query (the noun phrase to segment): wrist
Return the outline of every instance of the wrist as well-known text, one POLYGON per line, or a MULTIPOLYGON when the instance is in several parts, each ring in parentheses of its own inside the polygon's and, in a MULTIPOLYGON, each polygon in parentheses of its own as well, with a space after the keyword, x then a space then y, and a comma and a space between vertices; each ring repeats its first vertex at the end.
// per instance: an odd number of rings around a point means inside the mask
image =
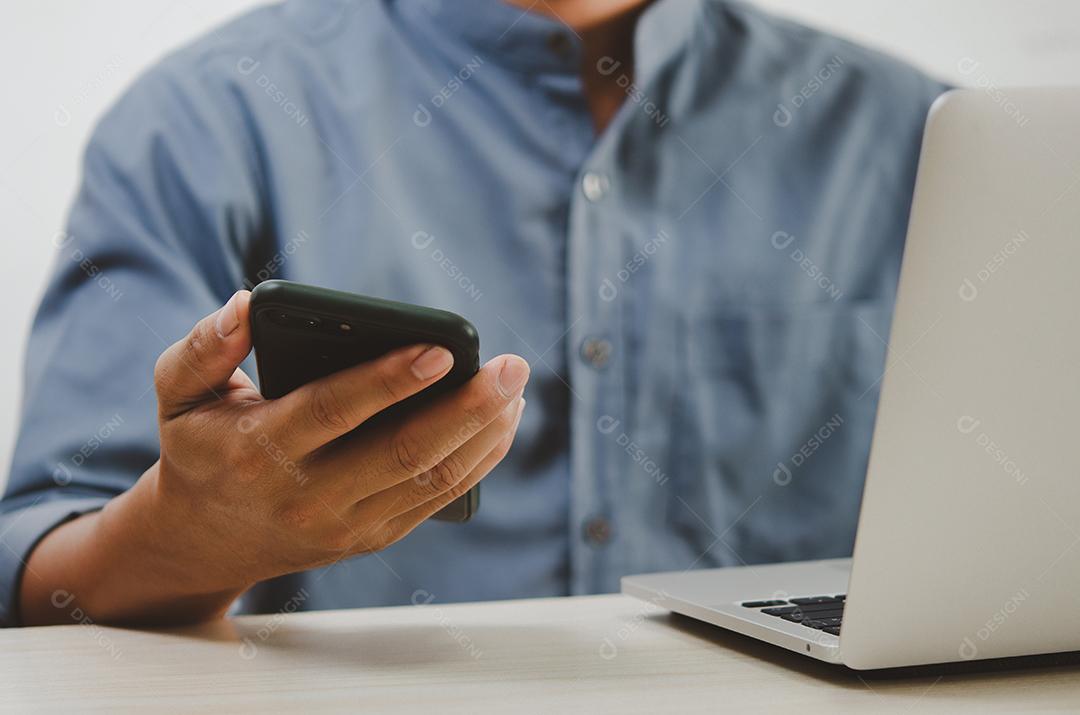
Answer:
POLYGON ((180 622, 206 620, 223 615, 233 600, 255 583, 205 548, 206 535, 198 520, 183 503, 175 503, 163 488, 160 461, 145 472, 131 489, 110 501, 102 511, 94 527, 95 558, 90 559, 98 573, 92 581, 101 587, 92 588, 87 596, 86 610, 104 620, 180 622))

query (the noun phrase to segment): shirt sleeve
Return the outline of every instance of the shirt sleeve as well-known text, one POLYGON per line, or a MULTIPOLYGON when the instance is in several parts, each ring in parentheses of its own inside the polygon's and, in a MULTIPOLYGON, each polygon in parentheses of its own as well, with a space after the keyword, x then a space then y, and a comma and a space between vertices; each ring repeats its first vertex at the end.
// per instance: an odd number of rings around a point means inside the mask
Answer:
POLYGON ((64 231, 51 239, 58 254, 28 342, 19 433, 5 495, 0 503, 0 626, 18 625, 17 593, 27 557, 40 538, 64 521, 97 508, 132 485, 158 457, 157 409, 152 380, 155 361, 164 348, 184 335, 199 318, 215 309, 244 284, 243 258, 254 241, 269 240, 259 220, 263 213, 252 130, 245 126, 238 93, 229 90, 229 72, 215 72, 212 62, 174 56, 140 78, 98 124, 85 152, 81 184, 64 231))

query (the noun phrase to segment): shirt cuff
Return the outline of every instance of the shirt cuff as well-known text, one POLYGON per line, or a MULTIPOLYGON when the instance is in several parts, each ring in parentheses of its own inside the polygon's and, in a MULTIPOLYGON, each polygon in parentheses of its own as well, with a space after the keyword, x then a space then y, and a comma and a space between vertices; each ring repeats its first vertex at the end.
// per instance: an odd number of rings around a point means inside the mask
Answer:
POLYGON ((59 525, 85 513, 101 509, 110 499, 102 497, 61 497, 42 501, 0 515, 0 627, 9 627, 19 625, 19 617, 17 609, 19 589, 26 561, 33 549, 44 536, 59 525))

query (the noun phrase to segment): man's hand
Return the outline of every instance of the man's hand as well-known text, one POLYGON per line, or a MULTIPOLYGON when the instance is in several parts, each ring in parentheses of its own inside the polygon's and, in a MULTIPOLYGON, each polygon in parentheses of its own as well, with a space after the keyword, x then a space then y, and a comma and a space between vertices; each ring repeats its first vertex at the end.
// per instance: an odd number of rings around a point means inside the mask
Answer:
POLYGON ((279 399, 265 400, 238 366, 251 350, 247 291, 241 291, 160 356, 155 372, 161 444, 161 458, 131 490, 111 501, 101 513, 84 516, 51 532, 32 553, 20 593, 23 622, 52 622, 50 594, 59 588, 71 593, 90 616, 103 621, 154 622, 203 619, 222 614, 235 597, 257 582, 281 574, 317 567, 392 544, 475 485, 497 465, 509 449, 524 406, 522 394, 530 369, 519 356, 501 356, 489 362, 466 385, 400 418, 349 434, 378 412, 436 382, 452 367, 452 355, 440 346, 414 345, 308 384, 279 399))

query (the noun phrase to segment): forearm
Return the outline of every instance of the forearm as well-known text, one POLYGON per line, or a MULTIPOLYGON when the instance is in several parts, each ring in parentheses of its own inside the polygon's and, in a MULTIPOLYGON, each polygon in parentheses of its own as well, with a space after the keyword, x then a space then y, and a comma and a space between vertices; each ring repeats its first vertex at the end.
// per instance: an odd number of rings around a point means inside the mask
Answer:
POLYGON ((26 564, 19 593, 22 625, 68 624, 84 615, 97 622, 134 625, 159 625, 198 622, 221 617, 248 585, 216 574, 215 564, 186 563, 183 533, 165 520, 166 511, 158 507, 157 464, 128 491, 109 502, 102 511, 84 515, 53 530, 35 547, 26 564))

